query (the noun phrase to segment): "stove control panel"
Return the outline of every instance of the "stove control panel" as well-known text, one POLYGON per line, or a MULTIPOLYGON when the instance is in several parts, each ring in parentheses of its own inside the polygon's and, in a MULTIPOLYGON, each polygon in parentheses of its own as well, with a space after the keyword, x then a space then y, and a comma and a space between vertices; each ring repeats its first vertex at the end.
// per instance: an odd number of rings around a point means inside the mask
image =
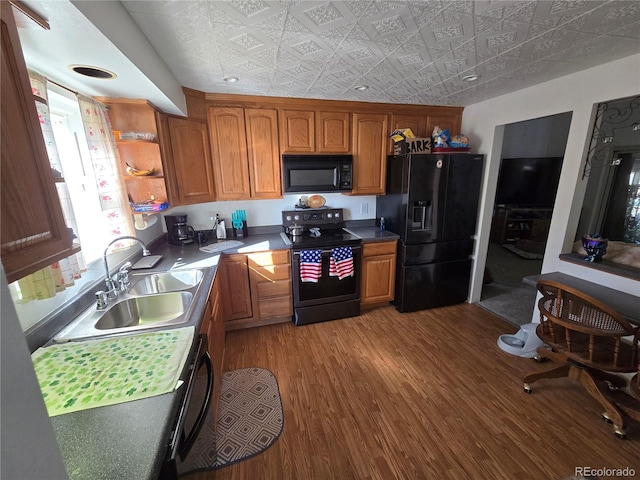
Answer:
POLYGON ((283 226, 288 226, 299 225, 311 227, 316 226, 327 226, 334 225, 338 226, 343 223, 343 209, 339 208, 325 208, 323 209, 308 209, 284 211, 282 213, 283 226))

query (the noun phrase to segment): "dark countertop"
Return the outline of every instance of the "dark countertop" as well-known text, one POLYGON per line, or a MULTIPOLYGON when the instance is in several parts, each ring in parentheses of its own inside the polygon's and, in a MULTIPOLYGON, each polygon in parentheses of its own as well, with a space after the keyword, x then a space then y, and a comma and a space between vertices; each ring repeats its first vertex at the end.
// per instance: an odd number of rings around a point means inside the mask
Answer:
MULTIPOLYGON (((112 480, 119 479, 128 480, 157 479, 165 456, 173 425, 185 390, 183 386, 174 392, 139 400, 52 417, 51 421, 70 479, 112 480)), ((161 240, 155 244, 152 253, 164 255, 162 261, 154 267, 152 271, 163 271, 184 268, 203 268, 205 272, 201 291, 196 298, 191 320, 183 324, 164 328, 175 328, 193 325, 198 333, 221 253, 206 253, 199 250, 200 245, 173 246, 161 240)), ((224 253, 248 253, 268 250, 288 248, 279 233, 254 235, 238 240, 244 242, 242 246, 224 251, 224 253)), ((196 334, 186 366, 192 361, 197 345, 195 341, 196 334)), ((183 380, 188 375, 187 366, 182 374, 183 380)))
POLYGON ((364 227, 350 227, 344 228, 347 232, 359 237, 365 242, 389 241, 390 240, 399 239, 399 235, 386 230, 382 231, 379 230, 379 227, 373 226, 369 227, 368 226, 364 227))

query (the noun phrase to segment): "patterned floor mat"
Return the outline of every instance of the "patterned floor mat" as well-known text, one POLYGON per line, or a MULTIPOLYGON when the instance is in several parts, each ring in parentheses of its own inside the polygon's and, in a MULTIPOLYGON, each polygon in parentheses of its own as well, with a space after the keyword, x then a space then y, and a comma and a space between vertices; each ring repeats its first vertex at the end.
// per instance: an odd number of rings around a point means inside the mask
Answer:
POLYGON ((178 469, 180 476, 197 471, 216 469, 257 455, 272 445, 282 433, 284 420, 282 405, 276 378, 269 370, 258 368, 250 368, 230 371, 223 374, 221 390, 219 415, 215 434, 213 427, 213 413, 211 408, 208 414, 208 418, 185 462, 179 464, 178 469))

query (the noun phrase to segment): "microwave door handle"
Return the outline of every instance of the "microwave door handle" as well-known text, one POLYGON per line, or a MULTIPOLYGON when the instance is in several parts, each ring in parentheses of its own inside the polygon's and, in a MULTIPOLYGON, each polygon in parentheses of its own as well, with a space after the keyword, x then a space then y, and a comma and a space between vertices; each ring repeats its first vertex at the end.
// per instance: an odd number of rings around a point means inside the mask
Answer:
POLYGON ((204 423, 212 398, 213 376, 213 372, 211 360, 209 353, 205 352, 201 358, 198 366, 198 370, 204 362, 207 370, 207 386, 206 395, 202 406, 194 425, 189 433, 184 439, 179 453, 180 459, 184 461, 191 449, 204 423))

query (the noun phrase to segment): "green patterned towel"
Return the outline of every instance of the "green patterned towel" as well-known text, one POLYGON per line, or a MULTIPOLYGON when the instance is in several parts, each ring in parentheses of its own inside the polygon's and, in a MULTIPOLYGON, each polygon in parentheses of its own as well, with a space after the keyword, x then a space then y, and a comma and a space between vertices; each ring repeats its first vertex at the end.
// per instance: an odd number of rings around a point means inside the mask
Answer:
POLYGON ((194 326, 163 331, 79 342, 70 342, 39 349, 32 354, 32 359, 48 412, 50 416, 121 403, 167 393, 174 390, 187 358, 194 336, 194 326))

